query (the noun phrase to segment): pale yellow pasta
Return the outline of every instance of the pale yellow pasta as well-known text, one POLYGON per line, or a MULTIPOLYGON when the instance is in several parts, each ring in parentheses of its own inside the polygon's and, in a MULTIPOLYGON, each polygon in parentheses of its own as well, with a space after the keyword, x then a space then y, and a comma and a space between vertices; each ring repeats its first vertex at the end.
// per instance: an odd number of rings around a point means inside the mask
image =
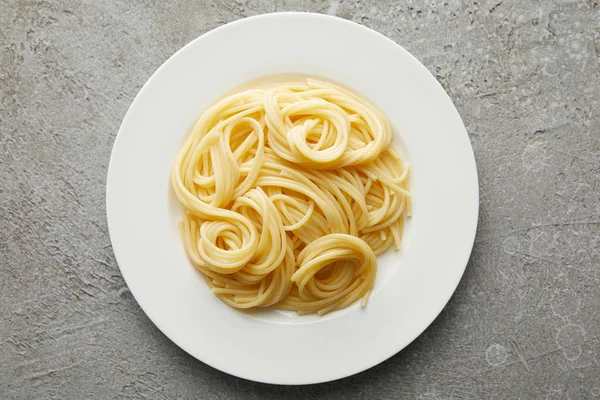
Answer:
POLYGON ((409 168, 391 148, 392 132, 387 120, 367 101, 339 86, 313 79, 244 91, 226 97, 207 109, 196 122, 175 160, 171 176, 172 187, 184 210, 184 217, 181 226, 184 247, 192 264, 203 273, 214 294, 231 307, 246 309, 269 307, 322 314, 343 308, 361 299, 364 306, 373 287, 377 269, 376 256, 394 244, 396 248, 400 247, 405 216, 410 215, 409 168))

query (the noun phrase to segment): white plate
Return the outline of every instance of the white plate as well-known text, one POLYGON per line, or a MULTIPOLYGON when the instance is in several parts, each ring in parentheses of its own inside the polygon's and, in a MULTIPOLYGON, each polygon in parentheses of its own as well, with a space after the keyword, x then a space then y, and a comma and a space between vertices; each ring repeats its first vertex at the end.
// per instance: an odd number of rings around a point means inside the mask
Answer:
POLYGON ((413 56, 392 41, 368 28, 339 18, 307 13, 276 13, 239 20, 209 32, 184 47, 161 66, 139 92, 122 123, 112 152, 107 181, 107 218, 113 248, 122 273, 133 295, 151 320, 169 338, 192 356, 222 371, 250 380, 281 384, 306 384, 334 380, 368 369, 400 351, 426 329, 447 303, 463 274, 474 241, 478 212, 478 186, 476 166, 467 132, 451 100, 431 74, 413 56), (218 98, 236 86, 255 78, 279 73, 299 73, 320 76, 345 84, 373 102, 390 120, 396 132, 394 143, 412 164, 413 217, 406 229, 402 250, 378 257, 379 270, 375 289, 365 310, 356 306, 321 317, 266 311, 250 315, 231 309, 216 298, 185 256, 177 227, 180 209, 169 187, 170 168, 178 148, 195 118, 218 98))

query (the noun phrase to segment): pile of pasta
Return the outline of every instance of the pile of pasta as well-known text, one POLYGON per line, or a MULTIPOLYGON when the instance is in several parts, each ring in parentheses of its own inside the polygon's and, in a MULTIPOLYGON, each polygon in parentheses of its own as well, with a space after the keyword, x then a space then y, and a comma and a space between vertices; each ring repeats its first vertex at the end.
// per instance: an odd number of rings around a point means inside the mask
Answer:
POLYGON ((400 247, 405 216, 410 215, 409 167, 391 147, 393 133, 388 122, 374 106, 346 89, 321 80, 307 79, 301 82, 244 91, 227 96, 209 108, 200 116, 176 157, 171 174, 172 187, 185 212, 181 226, 183 242, 187 256, 206 279, 213 293, 230 306, 242 309, 267 307, 322 314, 344 308, 360 299, 365 307, 373 286, 377 270, 376 256, 393 245, 400 247))

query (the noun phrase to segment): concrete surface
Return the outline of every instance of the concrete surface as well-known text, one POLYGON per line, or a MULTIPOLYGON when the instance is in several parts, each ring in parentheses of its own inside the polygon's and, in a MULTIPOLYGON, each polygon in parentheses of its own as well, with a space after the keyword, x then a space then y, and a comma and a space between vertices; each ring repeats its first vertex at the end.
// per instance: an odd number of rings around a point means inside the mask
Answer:
POLYGON ((548 1, 544 0, 324 1, 215 0, 211 2, 39 1, 0 0, 0 399, 133 399, 277 399, 281 398, 346 399, 589 399, 600 398, 600 5, 598 0, 548 1), (181 46, 210 29, 245 16, 281 10, 305 10, 333 14, 362 23, 394 39, 422 61, 450 93, 468 128, 477 158, 481 188, 480 225, 471 261, 461 284, 444 312, 418 340, 390 360, 364 373, 337 382, 307 387, 278 387, 252 383, 225 375, 188 356, 159 332, 142 312, 125 286, 112 253, 105 220, 104 197, 106 169, 115 135, 131 101, 152 72, 181 46))

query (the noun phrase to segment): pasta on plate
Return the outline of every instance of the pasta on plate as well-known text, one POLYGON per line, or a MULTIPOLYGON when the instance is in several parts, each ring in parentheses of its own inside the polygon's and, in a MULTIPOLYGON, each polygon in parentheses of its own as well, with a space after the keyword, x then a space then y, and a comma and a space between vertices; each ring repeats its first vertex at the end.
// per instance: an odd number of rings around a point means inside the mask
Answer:
POLYGON ((373 286, 377 270, 376 256, 392 246, 400 247, 405 216, 410 216, 409 167, 391 147, 393 132, 387 121, 379 111, 365 100, 345 88, 320 80, 308 78, 300 81, 246 90, 229 95, 210 107, 200 116, 176 157, 171 174, 172 187, 185 212, 181 226, 183 242, 188 258, 206 279, 213 293, 230 306, 242 309, 267 307, 322 314, 344 308, 360 299, 365 307, 373 286))

